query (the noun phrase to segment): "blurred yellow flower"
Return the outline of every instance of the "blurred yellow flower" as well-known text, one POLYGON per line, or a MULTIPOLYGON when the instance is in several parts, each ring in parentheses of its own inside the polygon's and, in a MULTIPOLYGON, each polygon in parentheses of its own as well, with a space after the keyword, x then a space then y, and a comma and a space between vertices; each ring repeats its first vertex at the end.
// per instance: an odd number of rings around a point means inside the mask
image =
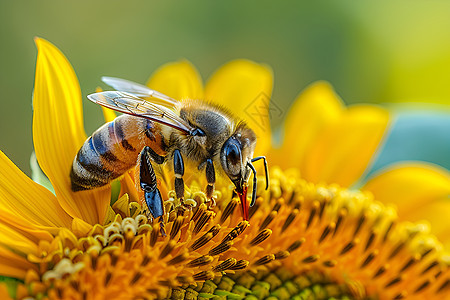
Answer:
MULTIPOLYGON (((311 298, 359 298, 402 299, 445 298, 450 288, 450 269, 439 242, 430 234, 428 225, 399 221, 394 208, 374 201, 371 193, 345 189, 362 175, 381 139, 389 120, 387 112, 380 108, 365 106, 345 108, 326 83, 316 83, 302 93, 289 113, 285 127, 286 142, 281 150, 271 150, 268 114, 255 117, 249 110, 256 99, 269 100, 272 88, 272 73, 268 67, 244 60, 230 62, 218 70, 204 88, 196 70, 186 61, 165 65, 154 74, 148 83, 150 87, 176 98, 204 98, 224 105, 248 121, 259 137, 256 154, 268 154, 270 164, 282 166, 271 168, 271 183, 269 191, 259 190, 257 202, 250 210, 250 222, 242 221, 240 213, 234 212, 239 200, 232 197, 232 187, 227 180, 218 178, 215 195, 218 206, 212 210, 205 206, 202 179, 193 176, 187 181, 186 199, 192 199, 198 206, 180 213, 171 190, 171 180, 164 177, 161 188, 165 198, 167 237, 160 237, 159 223, 154 223, 141 213, 141 204, 129 200, 137 197, 131 172, 123 175, 121 196, 111 207, 109 187, 75 193, 70 190, 69 170, 74 156, 86 138, 83 128, 80 90, 73 70, 59 50, 45 40, 37 39, 38 53, 34 99, 33 135, 38 162, 55 189, 55 195, 27 177, 0 151, 0 273, 18 298, 26 297, 60 299, 211 298, 311 298)), ((448 174, 416 166, 404 166, 377 177, 365 186, 381 198, 400 197, 399 208, 408 207, 411 198, 416 206, 448 195, 448 174), (397 183, 415 181, 415 185, 408 188, 397 183), (411 178, 405 180, 405 171, 411 178)), ((0 298, 8 299, 6 286, 0 286, 0 298)), ((105 110, 107 120, 115 115, 105 110)))

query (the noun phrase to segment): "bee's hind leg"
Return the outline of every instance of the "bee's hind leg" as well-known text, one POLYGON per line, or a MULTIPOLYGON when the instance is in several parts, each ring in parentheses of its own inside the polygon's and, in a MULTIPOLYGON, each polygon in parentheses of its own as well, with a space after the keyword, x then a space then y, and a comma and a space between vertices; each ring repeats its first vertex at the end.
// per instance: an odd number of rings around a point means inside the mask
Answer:
POLYGON ((214 167, 213 162, 211 159, 207 159, 206 164, 206 177, 208 184, 206 188, 206 196, 208 200, 210 200, 209 210, 215 207, 216 203, 213 197, 213 194, 215 187, 214 188, 215 182, 215 171, 214 167))
POLYGON ((151 160, 153 151, 150 147, 146 146, 141 152, 140 157, 140 172, 139 176, 140 188, 144 191, 144 195, 147 206, 153 218, 155 219, 159 218, 160 228, 162 236, 166 236, 164 229, 164 223, 163 219, 164 209, 163 202, 160 191, 157 186, 157 182, 155 173, 152 166, 151 160))
POLYGON ((191 209, 191 206, 184 203, 184 195, 185 189, 183 177, 184 173, 184 164, 183 159, 179 150, 175 149, 173 154, 173 158, 175 178, 175 182, 174 183, 176 196, 179 200, 180 198, 181 205, 176 208, 177 210, 177 214, 179 215, 183 215, 186 211, 191 209))

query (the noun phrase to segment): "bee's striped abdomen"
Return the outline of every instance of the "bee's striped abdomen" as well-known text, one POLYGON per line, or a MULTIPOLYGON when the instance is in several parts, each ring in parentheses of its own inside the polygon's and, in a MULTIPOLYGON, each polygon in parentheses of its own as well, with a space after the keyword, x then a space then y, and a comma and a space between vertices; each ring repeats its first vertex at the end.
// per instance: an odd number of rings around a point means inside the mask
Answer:
POLYGON ((155 124, 148 120, 127 115, 123 115, 110 122, 105 124, 93 133, 91 137, 85 142, 79 151, 73 162, 71 173, 72 190, 75 191, 90 189, 102 186, 108 183, 112 180, 120 176, 136 164, 138 156, 144 146, 149 146, 157 152, 165 152, 161 150, 162 139, 160 134, 155 134, 156 130, 160 130, 159 124, 155 124))

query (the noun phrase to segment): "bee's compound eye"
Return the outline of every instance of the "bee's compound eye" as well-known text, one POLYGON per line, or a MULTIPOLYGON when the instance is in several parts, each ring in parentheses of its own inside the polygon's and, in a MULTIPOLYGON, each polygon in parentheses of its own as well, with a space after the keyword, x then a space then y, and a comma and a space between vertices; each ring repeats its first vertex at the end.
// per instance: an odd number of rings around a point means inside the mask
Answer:
POLYGON ((233 165, 240 163, 240 151, 236 145, 235 144, 231 144, 227 149, 226 155, 227 159, 227 163, 233 165))
POLYGON ((225 144, 222 150, 222 163, 226 172, 230 175, 235 176, 239 175, 241 168, 241 152, 238 141, 234 139, 229 139, 225 144))

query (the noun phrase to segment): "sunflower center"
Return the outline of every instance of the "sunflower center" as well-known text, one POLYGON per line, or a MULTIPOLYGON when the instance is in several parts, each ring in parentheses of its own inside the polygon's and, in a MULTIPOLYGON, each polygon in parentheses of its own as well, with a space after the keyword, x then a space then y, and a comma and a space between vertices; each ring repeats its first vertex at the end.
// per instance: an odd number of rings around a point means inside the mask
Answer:
MULTIPOLYGON (((437 243, 428 233, 426 226, 397 222, 394 210, 373 201, 370 195, 333 186, 315 185, 304 181, 293 171, 282 172, 276 168, 272 173, 270 191, 257 190, 259 197, 249 211, 250 222, 242 220, 238 198, 232 198, 227 184, 217 183, 217 207, 204 203, 205 197, 202 192, 189 193, 183 205, 172 199, 166 203, 165 227, 166 237, 161 236, 160 224, 148 217, 136 203, 115 205, 116 215, 113 221, 106 226, 96 225, 87 236, 77 238, 69 231, 61 231, 54 243, 41 245, 41 256, 27 258, 37 264, 37 269, 28 273, 26 281, 28 295, 37 297, 62 298, 89 298, 100 295, 106 298, 160 298, 187 299, 220 297, 289 298, 312 296, 319 298, 336 297, 382 297, 399 299, 405 297, 409 299, 443 295, 450 289, 450 272, 437 243)), ((199 190, 192 182, 190 190, 199 190)))

